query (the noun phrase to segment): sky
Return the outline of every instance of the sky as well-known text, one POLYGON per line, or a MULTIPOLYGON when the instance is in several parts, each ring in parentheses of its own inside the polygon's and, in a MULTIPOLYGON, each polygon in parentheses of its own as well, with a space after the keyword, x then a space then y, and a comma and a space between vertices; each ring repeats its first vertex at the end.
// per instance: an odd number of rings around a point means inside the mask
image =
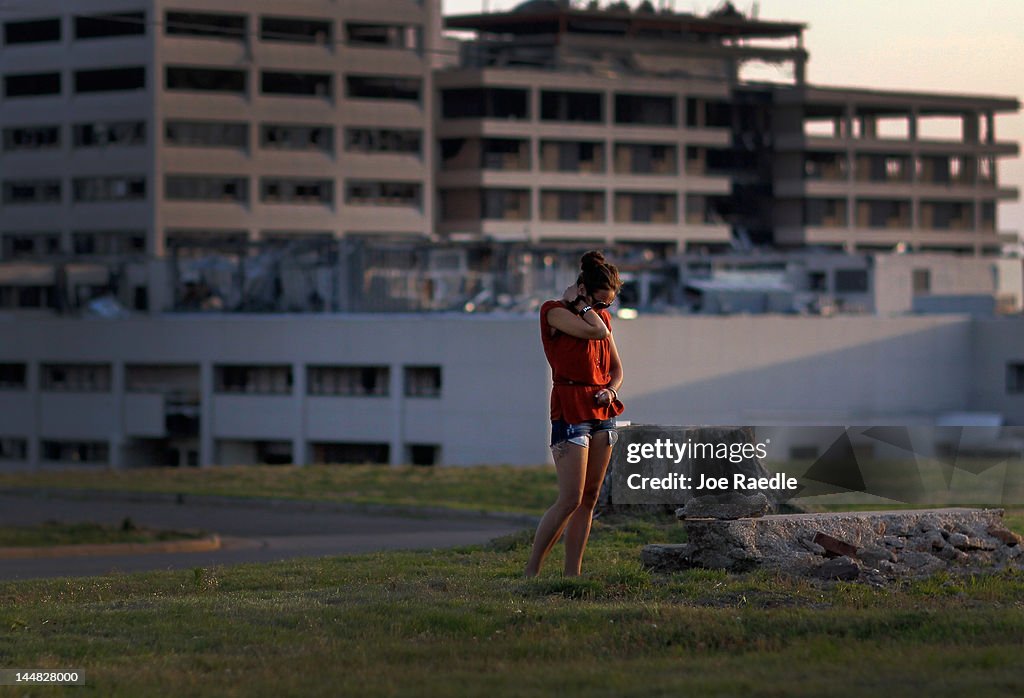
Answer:
MULTIPOLYGON (((759 19, 805 22, 804 44, 810 55, 807 72, 807 81, 818 85, 991 95, 1024 101, 1024 0, 812 0, 732 0, 736 8, 748 15, 757 4, 759 19)), ((444 14, 476 13, 486 7, 491 11, 512 9, 519 0, 442 0, 444 14)), ((1024 161, 1020 157, 999 159, 998 175, 1000 186, 1012 186, 1024 193, 1024 161)), ((1000 204, 997 223, 1000 231, 1024 233, 1024 202, 1000 204)), ((997 116, 995 132, 999 141, 1024 142, 1024 114, 997 116)), ((669 4, 678 12, 705 14, 719 5, 720 0, 675 0, 669 4)))

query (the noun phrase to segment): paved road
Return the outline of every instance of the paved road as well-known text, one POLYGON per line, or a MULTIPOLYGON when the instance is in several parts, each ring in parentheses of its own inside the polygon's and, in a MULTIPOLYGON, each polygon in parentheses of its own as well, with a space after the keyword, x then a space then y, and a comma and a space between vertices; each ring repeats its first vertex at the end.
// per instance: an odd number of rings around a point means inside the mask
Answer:
POLYGON ((108 573, 275 561, 299 557, 334 555, 392 549, 427 549, 479 543, 528 527, 529 523, 494 518, 434 515, 422 517, 326 510, 302 511, 300 505, 286 505, 282 508, 263 506, 230 506, 222 500, 207 502, 193 496, 181 504, 168 501, 125 501, 119 498, 82 500, 51 495, 47 497, 0 494, 0 526, 39 523, 52 519, 68 522, 88 521, 118 525, 128 516, 136 525, 169 529, 179 528, 198 529, 220 534, 223 542, 220 550, 196 553, 153 553, 129 555, 24 559, 0 559, 0 579, 15 580, 46 577, 98 575, 108 573))

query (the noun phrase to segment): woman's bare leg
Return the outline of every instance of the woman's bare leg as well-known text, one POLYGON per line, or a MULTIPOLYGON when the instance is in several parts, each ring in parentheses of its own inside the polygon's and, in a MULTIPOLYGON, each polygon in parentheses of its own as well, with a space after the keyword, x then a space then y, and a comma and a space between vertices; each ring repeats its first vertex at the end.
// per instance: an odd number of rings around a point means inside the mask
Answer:
POLYGON ((588 541, 592 523, 592 515, 598 499, 612 450, 608 431, 601 431, 591 437, 582 497, 579 506, 568 520, 565 533, 565 576, 576 576, 580 574, 583 555, 588 541))
POLYGON ((588 448, 566 441, 558 444, 552 449, 558 480, 559 493, 556 501, 544 514, 538 526, 534 541, 531 555, 524 572, 525 577, 537 576, 545 559, 561 536, 571 515, 580 504, 584 485, 584 479, 588 458, 588 448))

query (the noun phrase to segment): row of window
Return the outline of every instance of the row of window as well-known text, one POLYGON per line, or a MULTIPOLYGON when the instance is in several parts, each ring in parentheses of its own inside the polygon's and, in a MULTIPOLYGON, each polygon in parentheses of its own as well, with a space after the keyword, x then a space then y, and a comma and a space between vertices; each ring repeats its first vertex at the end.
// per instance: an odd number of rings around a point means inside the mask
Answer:
MULTIPOLYGON (((446 138, 440 140, 441 170, 484 169, 512 171, 527 171, 532 169, 531 141, 527 139, 497 138, 446 138)), ((569 141, 544 139, 539 142, 540 169, 544 171, 561 172, 606 173, 606 144, 602 141, 569 141)), ((656 143, 616 142, 610 145, 613 153, 613 171, 618 174, 678 175, 680 171, 679 162, 679 147, 674 144, 656 143)), ((733 166, 730 151, 688 145, 685 149, 685 169, 688 174, 702 175, 730 170, 733 166)))
MULTIPOLYGON (((932 184, 959 184, 994 183, 996 174, 996 158, 991 156, 979 157, 953 156, 859 155, 853 161, 852 171, 855 179, 859 181, 908 183, 914 181, 932 184)), ((844 153, 826 152, 814 152, 805 155, 804 178, 810 180, 833 181, 846 181, 850 179, 851 169, 844 153)))
MULTIPOLYGON (((908 200, 857 199, 854 203, 854 226, 871 228, 910 228, 912 220, 912 202, 908 200)), ((934 201, 920 200, 919 205, 918 226, 923 229, 934 230, 970 230, 975 227, 974 212, 974 203, 967 201, 934 201)), ((820 199, 806 199, 803 203, 803 224, 808 226, 831 227, 848 227, 848 203, 846 199, 824 198, 820 199)), ((981 216, 980 223, 983 230, 995 229, 996 205, 994 201, 983 201, 981 205, 981 216)))
MULTIPOLYGON (((191 91, 224 93, 246 95, 249 91, 249 72, 245 70, 168 66, 165 70, 165 89, 169 91, 191 91)), ((415 78, 349 74, 344 77, 345 97, 354 99, 402 100, 416 102, 420 101, 421 79, 415 78)), ((260 70, 260 94, 300 96, 334 97, 334 74, 319 72, 293 72, 260 70)), ((120 67, 74 71, 74 94, 142 90, 146 89, 146 71, 144 67, 120 67)), ((10 74, 4 76, 4 96, 8 99, 62 94, 62 73, 54 72, 10 74)))
MULTIPOLYGON (((390 460, 390 445, 386 443, 342 442, 310 442, 311 463, 323 464, 360 463, 387 464, 390 460)), ((294 462, 291 441, 242 441, 216 440, 217 462, 225 463, 239 459, 239 454, 245 454, 246 464, 290 464, 294 462)), ((110 456, 109 445, 106 441, 90 441, 43 439, 39 442, 41 460, 49 462, 106 464, 110 456)), ((437 465, 440 461, 440 446, 436 444, 406 444, 405 461, 413 465, 437 465)), ((28 440, 24 438, 0 436, 0 461, 26 461, 28 457, 28 440)), ((198 452, 189 449, 186 460, 188 465, 198 466, 198 452)), ((164 461, 167 465, 179 465, 180 459, 175 452, 173 457, 164 461)))
MULTIPOLYGON (((180 120, 166 120, 164 126, 164 140, 167 145, 193 147, 228 147, 248 149, 250 126, 244 122, 180 120)), ((328 125, 261 123, 259 127, 259 145, 266 149, 334 151, 334 126, 328 125)), ((367 127, 350 127, 345 129, 345 146, 347 151, 365 153, 384 152, 422 154, 422 132, 414 129, 387 129, 367 127)), ((146 121, 119 121, 71 124, 72 144, 75 148, 142 145, 146 143, 146 121)), ((4 128, 2 132, 3 150, 9 152, 54 149, 62 147, 61 125, 47 125, 4 128)))
MULTIPOLYGON (((440 199, 441 219, 447 222, 474 220, 527 220, 531 218, 531 191, 524 189, 475 188, 459 189, 441 189, 440 199)), ((605 191, 552 190, 540 190, 540 220, 575 222, 600 222, 606 220, 605 191)), ((679 219, 677 194, 664 192, 614 192, 613 215, 615 222, 667 224, 677 223, 679 219)), ((699 194, 690 194, 685 197, 685 213, 687 222, 697 224, 717 224, 723 221, 715 214, 722 197, 699 194)))
MULTIPOLYGON (((244 176, 213 176, 167 175, 165 179, 165 197, 173 201, 222 201, 245 203, 250 201, 249 178, 244 176)), ((315 204, 332 204, 334 199, 334 179, 260 177, 259 199, 262 203, 315 204)), ((146 199, 146 178, 141 175, 72 178, 72 201, 78 203, 142 201, 146 199)), ((421 203, 422 185, 417 182, 388 182, 357 180, 347 180, 345 186, 345 203, 351 205, 396 206, 418 207, 421 203)), ((2 185, 2 200, 4 205, 58 203, 63 200, 61 180, 57 179, 5 180, 2 185)))
MULTIPOLYGON (((639 94, 615 92, 611 100, 612 118, 614 123, 623 125, 678 126, 682 115, 682 125, 689 127, 727 128, 731 126, 732 113, 728 102, 700 97, 689 97, 682 101, 674 95, 639 94)), ((491 118, 507 120, 532 120, 529 88, 453 88, 441 90, 441 110, 444 118, 491 118)), ((602 124, 608 121, 605 103, 606 93, 599 92, 542 90, 540 92, 540 120, 545 121, 602 124)))
MULTIPOLYGON (((248 17, 243 14, 167 11, 164 16, 163 26, 166 35, 230 39, 246 41, 249 35, 248 17)), ((420 24, 345 22, 343 31, 345 44, 355 47, 376 47, 417 50, 423 47, 423 30, 420 24)), ((263 41, 308 44, 334 44, 334 21, 327 18, 294 18, 274 16, 260 16, 258 38, 263 41)), ((72 37, 77 40, 145 35, 147 28, 146 12, 138 11, 72 17, 72 37)), ((62 23, 60 17, 4 22, 4 41, 7 46, 62 41, 62 23)))
MULTIPOLYGON (((85 256, 98 255, 135 255, 144 254, 146 250, 146 233, 140 230, 104 230, 100 231, 75 231, 71 233, 70 241, 72 254, 85 256)), ((44 257, 62 254, 61 233, 52 232, 11 232, 0 234, 0 256, 6 260, 44 257)))
MULTIPOLYGON (((323 396, 386 396, 390 394, 391 368, 387 366, 312 366, 306 366, 307 394, 323 396)), ((292 367, 288 365, 215 365, 214 370, 214 388, 217 393, 273 394, 291 394, 293 381, 292 367)), ((112 367, 108 364, 40 364, 40 385, 43 390, 57 392, 110 392, 112 385, 112 367)), ((184 386, 182 380, 192 379, 197 384, 197 376, 185 375, 189 370, 179 367, 128 365, 126 369, 126 387, 129 392, 151 392, 171 379, 184 386)), ((404 395, 408 397, 441 397, 442 371, 440 366, 405 366, 403 370, 404 395)), ((0 363, 0 389, 27 389, 27 365, 23 363, 0 363)))

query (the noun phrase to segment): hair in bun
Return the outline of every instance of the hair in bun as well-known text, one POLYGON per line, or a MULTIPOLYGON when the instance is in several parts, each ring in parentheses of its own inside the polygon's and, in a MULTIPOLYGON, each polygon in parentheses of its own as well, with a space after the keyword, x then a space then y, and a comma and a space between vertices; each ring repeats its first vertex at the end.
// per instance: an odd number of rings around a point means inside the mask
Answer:
POLYGON ((592 250, 585 253, 581 259, 581 272, 577 280, 577 284, 583 284, 590 293, 599 290, 608 289, 618 293, 622 285, 616 266, 607 263, 602 252, 598 250, 592 250))

